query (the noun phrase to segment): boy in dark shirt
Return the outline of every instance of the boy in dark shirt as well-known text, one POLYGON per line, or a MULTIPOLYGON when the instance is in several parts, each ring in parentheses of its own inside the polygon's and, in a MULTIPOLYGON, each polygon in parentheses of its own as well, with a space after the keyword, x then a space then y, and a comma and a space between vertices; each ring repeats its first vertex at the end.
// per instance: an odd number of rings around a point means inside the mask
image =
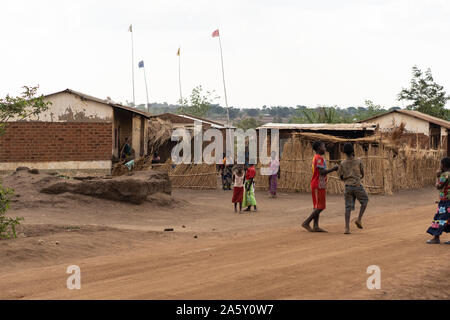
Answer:
POLYGON ((338 175, 345 184, 345 234, 350 234, 350 225, 349 227, 351 211, 355 210, 355 202, 356 198, 360 202, 361 206, 358 218, 355 222, 356 226, 360 229, 362 229, 362 218, 367 206, 368 200, 367 194, 361 183, 361 180, 364 176, 364 170, 362 161, 358 158, 355 158, 353 145, 347 142, 344 146, 344 152, 346 155, 346 160, 342 161, 338 170, 338 175))

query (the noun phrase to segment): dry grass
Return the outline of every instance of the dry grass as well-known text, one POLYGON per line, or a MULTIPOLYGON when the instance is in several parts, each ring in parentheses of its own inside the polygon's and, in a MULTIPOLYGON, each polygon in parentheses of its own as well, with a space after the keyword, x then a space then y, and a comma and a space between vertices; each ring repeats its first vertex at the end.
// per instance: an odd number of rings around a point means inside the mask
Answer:
POLYGON ((179 188, 206 189, 217 189, 217 174, 215 165, 203 164, 179 164, 174 168, 169 167, 169 175, 172 185, 172 187, 179 188))
MULTIPOLYGON (((405 128, 401 126, 382 140, 380 135, 356 139, 346 139, 315 133, 296 133, 285 143, 280 162, 280 178, 277 184, 280 190, 292 192, 310 192, 310 182, 312 174, 312 159, 314 155, 312 148, 312 142, 319 140, 329 145, 341 145, 346 142, 353 142, 356 156, 362 159, 365 170, 365 176, 362 183, 370 194, 391 194, 398 190, 419 188, 435 184, 435 171, 439 168, 440 159, 444 156, 443 150, 429 150, 413 149, 406 146, 397 146, 398 142, 405 128)), ((335 173, 330 173, 328 177, 327 193, 340 194, 344 192, 344 185, 335 173)), ((259 189, 268 189, 268 177, 260 175, 257 169, 256 184, 259 189)), ((324 155, 329 167, 339 164, 346 156, 341 153, 339 160, 331 160, 328 152, 324 155)))
POLYGON ((149 148, 148 153, 149 155, 153 155, 155 151, 156 151, 169 140, 170 141, 173 128, 171 122, 167 121, 157 118, 152 118, 149 120, 148 137, 148 144, 149 148))

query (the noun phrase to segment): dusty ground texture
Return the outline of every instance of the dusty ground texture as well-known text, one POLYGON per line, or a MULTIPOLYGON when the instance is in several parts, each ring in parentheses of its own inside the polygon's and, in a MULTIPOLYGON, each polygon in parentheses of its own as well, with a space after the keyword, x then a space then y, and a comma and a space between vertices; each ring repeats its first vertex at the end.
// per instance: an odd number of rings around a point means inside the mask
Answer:
POLYGON ((352 235, 344 235, 343 196, 328 196, 328 207, 321 219, 321 226, 330 232, 325 234, 309 233, 299 227, 300 223, 311 211, 310 195, 304 194, 281 194, 274 200, 264 192, 257 192, 258 212, 247 214, 234 214, 231 202, 231 191, 214 190, 210 191, 173 190, 173 198, 158 198, 164 206, 152 202, 136 205, 72 194, 52 195, 26 193, 16 197, 9 215, 25 217, 25 224, 20 228, 18 240, 0 241, 0 299, 356 299, 450 299, 450 284, 446 280, 450 275, 450 245, 429 246, 424 243, 429 238, 425 232, 435 211, 436 191, 431 188, 400 193, 393 196, 371 196, 363 231, 352 226, 352 235), (367 275, 366 270, 369 265, 378 265, 381 269, 381 290, 368 290, 366 286, 367 275), (81 290, 68 290, 66 268, 70 265, 78 265, 81 269, 81 290), (173 228, 174 232, 163 232, 167 228, 173 228))

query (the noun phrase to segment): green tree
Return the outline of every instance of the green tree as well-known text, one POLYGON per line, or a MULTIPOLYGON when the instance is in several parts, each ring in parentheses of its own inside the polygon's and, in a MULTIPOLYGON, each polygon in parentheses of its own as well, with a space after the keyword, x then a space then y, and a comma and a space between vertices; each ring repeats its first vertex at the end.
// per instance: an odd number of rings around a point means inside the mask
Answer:
MULTIPOLYGON (((0 136, 6 132, 7 128, 7 122, 10 120, 20 120, 37 115, 43 111, 47 110, 51 103, 44 101, 43 95, 37 96, 38 86, 34 87, 23 86, 24 90, 20 96, 13 97, 8 94, 5 98, 0 98, 0 136)), ((10 206, 10 200, 14 190, 3 187, 0 183, 0 239, 16 238, 16 227, 24 219, 20 217, 13 218, 5 215, 10 206)))
POLYGON ((256 118, 251 117, 249 118, 245 118, 239 121, 234 123, 234 127, 235 126, 238 128, 245 130, 251 129, 255 129, 260 126, 263 125, 263 122, 256 119, 256 118))
POLYGON ((290 123, 333 123, 348 122, 349 120, 345 118, 340 114, 340 110, 335 107, 322 106, 315 109, 311 109, 305 108, 297 109, 297 114, 291 119, 290 123))
POLYGON ((257 117, 259 115, 260 111, 260 109, 252 108, 248 109, 245 109, 246 114, 250 117, 257 117))
POLYGON ((400 101, 404 100, 410 102, 406 109, 414 110, 444 119, 449 120, 450 112, 444 107, 450 98, 446 93, 443 87, 435 82, 430 69, 428 69, 424 74, 416 65, 412 69, 412 77, 409 89, 403 88, 398 95, 398 100, 400 101))
POLYGON ((44 111, 48 109, 48 107, 51 103, 46 101, 45 103, 43 95, 37 96, 38 86, 32 87, 24 86, 23 88, 24 90, 20 96, 13 97, 8 94, 5 98, 0 98, 0 135, 4 133, 9 120, 16 119, 21 120, 27 118, 31 116, 35 116, 44 111))
POLYGON ((358 108, 353 119, 357 121, 362 120, 387 112, 387 110, 383 107, 374 103, 370 100, 366 100, 365 102, 366 108, 358 108))
POLYGON ((203 89, 201 85, 194 88, 191 93, 189 101, 185 98, 180 102, 181 106, 177 111, 179 113, 186 113, 195 116, 201 117, 205 117, 208 113, 211 108, 211 106, 215 100, 219 98, 218 96, 213 96, 214 92, 206 91, 206 93, 203 93, 203 89))

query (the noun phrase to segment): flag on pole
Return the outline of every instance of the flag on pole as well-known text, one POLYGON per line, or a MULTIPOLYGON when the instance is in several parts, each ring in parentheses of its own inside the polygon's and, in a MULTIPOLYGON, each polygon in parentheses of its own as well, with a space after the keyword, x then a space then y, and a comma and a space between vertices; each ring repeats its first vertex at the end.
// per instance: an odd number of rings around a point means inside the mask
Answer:
POLYGON ((128 31, 131 32, 132 32, 132 24, 130 24, 128 31))
POLYGON ((212 37, 219 37, 219 29, 215 30, 212 34, 212 37))
POLYGON ((178 56, 180 56, 180 48, 178 48, 177 55, 178 56))
POLYGON ((140 61, 138 64, 139 69, 140 68, 144 68, 144 61, 140 61))

